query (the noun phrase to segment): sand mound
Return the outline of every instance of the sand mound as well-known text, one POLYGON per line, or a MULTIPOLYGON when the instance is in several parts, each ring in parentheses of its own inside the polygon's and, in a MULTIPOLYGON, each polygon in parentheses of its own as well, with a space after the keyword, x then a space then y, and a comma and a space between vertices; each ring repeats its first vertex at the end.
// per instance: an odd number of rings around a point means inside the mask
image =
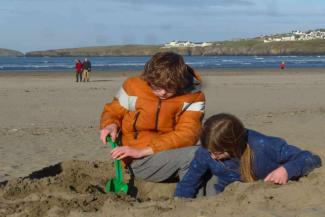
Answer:
POLYGON ((303 177, 299 182, 291 182, 287 185, 281 186, 257 182, 252 184, 236 183, 229 186, 225 192, 216 197, 201 198, 193 200, 183 200, 171 198, 176 184, 157 184, 138 181, 134 184, 137 190, 137 199, 126 195, 105 194, 104 185, 107 179, 114 176, 112 162, 100 162, 78 161, 73 160, 61 163, 36 171, 27 177, 15 179, 0 184, 0 216, 74 216, 166 216, 170 217, 177 216, 214 216, 218 214, 226 216, 297 216, 301 217, 324 216, 325 210, 322 203, 325 199, 324 190, 325 181, 323 168, 317 169, 307 177, 303 177))
POLYGON ((94 212, 99 210, 105 202, 118 206, 121 202, 128 203, 139 202, 154 199, 158 200, 161 199, 171 198, 174 190, 175 184, 162 184, 146 183, 138 181, 134 184, 138 185, 134 190, 133 195, 137 198, 124 195, 105 194, 104 185, 109 178, 114 177, 114 173, 112 163, 108 162, 98 162, 78 161, 74 160, 61 163, 45 168, 39 171, 34 172, 27 177, 15 179, 10 181, 1 183, 0 194, 0 215, 7 216, 13 214, 30 214, 27 216, 46 216, 53 208, 58 216, 67 216, 71 210, 75 210, 85 212, 94 212), (154 186, 160 186, 158 192, 154 186))

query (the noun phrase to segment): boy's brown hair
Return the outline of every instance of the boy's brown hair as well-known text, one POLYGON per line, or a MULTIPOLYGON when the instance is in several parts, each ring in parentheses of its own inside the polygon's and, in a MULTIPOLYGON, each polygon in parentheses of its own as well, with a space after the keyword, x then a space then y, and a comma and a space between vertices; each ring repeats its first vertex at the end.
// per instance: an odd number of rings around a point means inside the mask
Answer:
POLYGON ((255 180, 255 176, 252 167, 253 152, 250 147, 247 143, 247 132, 242 122, 238 118, 230 114, 223 113, 211 116, 204 124, 201 136, 201 142, 202 146, 206 148, 212 152, 228 152, 232 156, 236 158, 240 159, 240 169, 242 180, 246 182, 250 182, 255 180))
POLYGON ((166 91, 178 93, 178 94, 186 92, 193 84, 193 70, 187 65, 186 65, 182 56, 172 52, 159 52, 152 56, 152 58, 145 64, 144 71, 142 75, 143 79, 147 81, 151 85, 155 87, 165 89, 166 91))

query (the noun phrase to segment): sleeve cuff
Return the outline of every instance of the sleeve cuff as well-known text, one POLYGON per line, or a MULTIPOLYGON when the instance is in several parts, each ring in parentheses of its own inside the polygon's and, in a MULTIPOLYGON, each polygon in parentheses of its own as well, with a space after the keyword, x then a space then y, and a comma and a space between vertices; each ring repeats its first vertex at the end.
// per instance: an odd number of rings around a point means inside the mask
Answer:
POLYGON ((299 176, 299 173, 298 168, 300 167, 293 162, 289 162, 283 165, 283 166, 286 170, 288 174, 288 180, 289 180, 294 177, 299 176))
POLYGON ((121 128, 121 126, 120 121, 116 120, 108 120, 110 121, 106 121, 100 124, 100 129, 102 129, 108 126, 109 125, 114 123, 115 124, 120 128, 121 128))

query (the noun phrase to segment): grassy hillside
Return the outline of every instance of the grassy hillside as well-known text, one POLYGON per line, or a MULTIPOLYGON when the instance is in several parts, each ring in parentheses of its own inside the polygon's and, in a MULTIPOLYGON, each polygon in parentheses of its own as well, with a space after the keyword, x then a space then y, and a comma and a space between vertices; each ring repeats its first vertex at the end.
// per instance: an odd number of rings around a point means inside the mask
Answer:
POLYGON ((61 49, 53 50, 39 51, 35 51, 26 53, 26 56, 134 56, 141 55, 145 56, 154 54, 160 50, 160 46, 156 45, 125 45, 123 46, 107 46, 89 47, 81 48, 61 49))
POLYGON ((18 51, 6 49, 0 48, 0 56, 23 56, 24 54, 18 51))
POLYGON ((141 55, 145 56, 152 55, 157 52, 162 51, 172 51, 184 55, 325 55, 325 40, 296 41, 292 42, 275 42, 265 43, 260 40, 240 40, 238 41, 227 41, 216 43, 212 46, 205 47, 183 48, 163 48, 158 45, 135 45, 113 46, 109 46, 91 47, 83 48, 63 49, 43 51, 36 51, 27 53, 26 56, 137 56, 141 55))
POLYGON ((265 43, 261 41, 257 40, 244 40, 240 41, 230 41, 224 42, 212 47, 209 47, 203 50, 201 55, 318 55, 325 54, 325 40, 296 41, 292 42, 275 42, 265 43))

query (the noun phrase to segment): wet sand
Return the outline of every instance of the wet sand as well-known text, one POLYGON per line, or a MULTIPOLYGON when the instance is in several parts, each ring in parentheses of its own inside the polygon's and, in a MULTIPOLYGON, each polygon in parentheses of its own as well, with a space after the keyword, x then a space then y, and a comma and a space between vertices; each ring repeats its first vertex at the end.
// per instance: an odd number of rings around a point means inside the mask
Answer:
MULTIPOLYGON (((323 167, 315 170, 308 177, 304 177, 298 182, 291 182, 285 186, 272 185, 259 182, 251 184, 235 183, 228 187, 221 195, 211 198, 201 198, 194 200, 173 200, 172 195, 175 184, 136 183, 139 190, 137 199, 103 193, 103 187, 106 180, 115 175, 109 155, 110 148, 100 144, 98 137, 99 117, 105 102, 110 101, 126 77, 138 73, 124 72, 95 72, 91 74, 91 83, 75 83, 73 72, 6 72, 0 71, 0 182, 0 216, 162 216, 213 216, 217 214, 225 216, 325 216, 325 209, 322 202, 325 198, 325 172, 323 167)), ((242 119, 247 128, 252 128, 267 134, 283 137, 290 143, 317 153, 324 159, 325 153, 325 69, 294 69, 282 71, 275 69, 253 70, 226 70, 202 72, 207 100, 206 118, 215 113, 224 112, 233 113, 242 119)))

